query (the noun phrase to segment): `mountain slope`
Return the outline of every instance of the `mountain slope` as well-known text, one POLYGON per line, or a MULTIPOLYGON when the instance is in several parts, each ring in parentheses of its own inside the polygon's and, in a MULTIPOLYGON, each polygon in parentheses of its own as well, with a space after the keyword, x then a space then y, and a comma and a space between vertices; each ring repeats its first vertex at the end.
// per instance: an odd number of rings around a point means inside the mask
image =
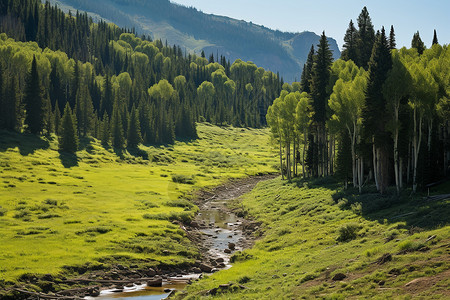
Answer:
MULTIPOLYGON (((66 10, 76 9, 90 12, 124 27, 133 27, 141 34, 149 34, 155 39, 167 40, 168 44, 176 44, 182 46, 188 51, 194 51, 198 53, 204 50, 206 54, 224 55, 232 61, 239 58, 245 61, 249 60, 264 68, 281 74, 285 80, 290 82, 299 79, 303 65, 306 60, 311 44, 317 45, 320 37, 313 32, 291 33, 277 31, 255 24, 226 17, 206 14, 193 8, 186 7, 163 0, 144 1, 140 0, 100 0, 96 1, 82 0, 51 0, 66 10)), ((330 47, 336 59, 341 55, 335 39, 329 38, 330 47)))

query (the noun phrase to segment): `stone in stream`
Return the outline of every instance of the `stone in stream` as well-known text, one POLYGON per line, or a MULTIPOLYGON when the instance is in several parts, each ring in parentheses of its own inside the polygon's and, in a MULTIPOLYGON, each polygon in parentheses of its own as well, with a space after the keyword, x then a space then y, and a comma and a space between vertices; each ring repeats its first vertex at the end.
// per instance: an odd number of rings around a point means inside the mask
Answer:
POLYGON ((156 271, 154 269, 150 268, 149 269, 145 271, 145 274, 150 277, 154 276, 156 275, 156 271))
POLYGON ((223 263, 224 262, 224 258, 220 257, 221 258, 217 258, 215 261, 218 263, 223 263))
POLYGON ((225 248, 224 253, 231 254, 232 251, 230 249, 226 249, 225 248))
POLYGON ((169 293, 173 290, 169 288, 165 288, 164 291, 165 293, 169 293))
POLYGON ((230 250, 234 250, 236 245, 235 244, 235 243, 230 242, 229 244, 228 242, 228 247, 230 250))
POLYGON ((152 287, 161 287, 162 285, 162 278, 157 278, 147 281, 147 286, 152 287))
POLYGON ((213 267, 210 266, 203 263, 202 262, 199 266, 199 267, 201 270, 202 271, 207 273, 211 273, 211 272, 213 268, 213 267))
POLYGON ((132 283, 130 283, 125 286, 128 288, 134 287, 134 284, 132 283))
POLYGON ((193 272, 197 274, 202 273, 201 269, 197 267, 193 267, 192 269, 192 273, 193 272))

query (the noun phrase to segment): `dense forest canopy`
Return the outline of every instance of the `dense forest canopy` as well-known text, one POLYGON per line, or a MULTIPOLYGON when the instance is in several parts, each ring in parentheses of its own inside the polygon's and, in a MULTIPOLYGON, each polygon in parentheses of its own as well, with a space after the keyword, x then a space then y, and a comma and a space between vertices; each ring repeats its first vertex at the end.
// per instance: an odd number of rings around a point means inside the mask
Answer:
POLYGON ((415 193, 419 185, 424 187, 450 175, 450 53, 448 45, 440 45, 435 30, 431 49, 426 48, 418 32, 414 34, 410 49, 396 49, 394 26, 388 34, 384 28, 375 32, 368 10, 364 7, 355 24, 351 20, 344 38, 344 48, 340 59, 333 62, 325 34, 316 48, 312 48, 299 83, 285 84, 280 95, 268 109, 267 118, 274 139, 279 146, 280 170, 289 179, 298 174, 297 165, 301 163, 304 176, 325 176, 335 174, 347 184, 349 177, 359 190, 369 181, 373 181, 380 192, 385 193, 390 185, 395 184, 398 193, 409 183, 415 193))
POLYGON ((72 131, 64 128, 66 114, 72 114, 77 136, 92 136, 102 140, 105 145, 111 144, 116 147, 135 146, 142 141, 149 144, 172 143, 175 138, 196 138, 195 121, 207 121, 216 124, 232 124, 236 126, 260 127, 265 125, 265 111, 281 89, 282 83, 278 75, 257 67, 254 63, 237 60, 232 64, 224 57, 187 55, 179 46, 170 46, 160 40, 151 41, 148 37, 136 37, 133 30, 128 30, 103 22, 95 23, 85 13, 65 14, 56 6, 51 6, 49 2, 43 4, 38 0, 8 0, 0 3, 0 70, 2 75, 0 95, 2 111, 0 126, 10 130, 49 134, 54 132, 61 135, 72 131))

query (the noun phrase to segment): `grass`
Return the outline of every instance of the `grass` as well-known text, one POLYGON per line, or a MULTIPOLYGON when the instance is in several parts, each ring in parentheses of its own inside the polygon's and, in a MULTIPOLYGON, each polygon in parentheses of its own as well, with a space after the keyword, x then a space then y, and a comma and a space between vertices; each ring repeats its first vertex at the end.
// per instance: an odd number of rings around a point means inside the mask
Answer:
POLYGON ((96 139, 82 140, 82 149, 75 155, 59 154, 56 140, 0 131, 0 287, 2 281, 13 281, 27 273, 46 274, 66 274, 83 266, 93 266, 106 268, 112 263, 126 264, 139 262, 151 266, 162 264, 174 265, 195 261, 199 254, 197 248, 192 245, 178 225, 172 224, 174 220, 189 221, 197 209, 189 200, 194 190, 204 187, 218 184, 232 178, 274 171, 272 167, 276 162, 276 156, 268 146, 268 130, 262 130, 212 126, 208 124, 198 124, 199 140, 178 142, 173 146, 152 147, 142 146, 137 150, 121 151, 105 150, 96 139))
POLYGON ((218 299, 356 299, 443 299, 449 297, 448 287, 450 283, 450 229, 449 224, 450 206, 449 199, 432 203, 425 201, 419 196, 414 197, 389 195, 381 197, 374 194, 372 188, 368 188, 359 197, 354 190, 343 191, 330 179, 306 181, 283 182, 278 178, 267 182, 261 183, 251 192, 232 205, 262 223, 261 229, 253 233, 261 237, 252 248, 235 254, 231 259, 234 263, 232 268, 214 274, 188 287, 188 293, 177 297, 187 299, 207 297, 218 299), (231 282, 245 285, 244 289, 217 290, 215 297, 208 294, 210 290, 231 282), (339 282, 331 279, 338 273, 344 274, 345 278, 339 282), (417 278, 417 282, 405 285, 417 278))

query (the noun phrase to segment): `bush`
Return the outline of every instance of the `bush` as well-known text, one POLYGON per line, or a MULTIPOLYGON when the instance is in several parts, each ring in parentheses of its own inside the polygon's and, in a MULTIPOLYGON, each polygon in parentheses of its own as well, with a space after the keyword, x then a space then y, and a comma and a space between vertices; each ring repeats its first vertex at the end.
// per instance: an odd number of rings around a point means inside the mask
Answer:
POLYGON ((337 239, 337 241, 341 242, 345 242, 350 241, 356 238, 357 236, 357 231, 359 230, 359 226, 357 224, 353 223, 349 223, 339 228, 339 235, 337 239))
POLYGON ((172 181, 176 183, 189 184, 194 184, 195 182, 195 178, 194 176, 190 176, 179 174, 175 174, 173 175, 172 176, 172 181))
POLYGON ((417 241, 413 241, 405 240, 398 245, 399 250, 409 252, 416 251, 424 247, 425 247, 424 243, 417 241))
POLYGON ((0 206, 0 216, 4 216, 6 213, 8 211, 0 206))

